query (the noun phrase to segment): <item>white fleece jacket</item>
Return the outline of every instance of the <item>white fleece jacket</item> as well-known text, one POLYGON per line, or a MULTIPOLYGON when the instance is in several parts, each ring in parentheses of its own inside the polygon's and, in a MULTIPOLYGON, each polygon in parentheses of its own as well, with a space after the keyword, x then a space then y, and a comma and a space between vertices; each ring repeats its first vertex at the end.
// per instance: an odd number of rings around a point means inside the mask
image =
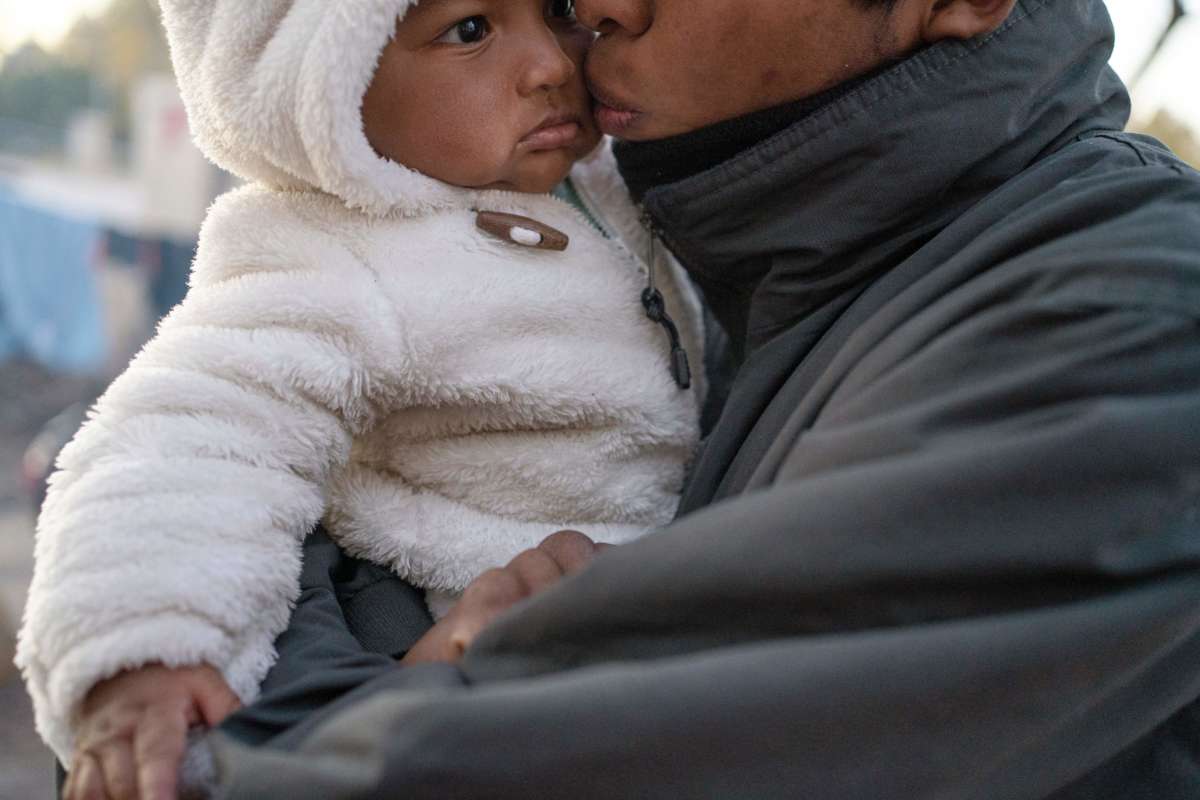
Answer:
MULTIPOLYGON (((452 592, 559 528, 572 527, 620 544, 670 520, 697 437, 698 388, 684 392, 670 377, 667 337, 641 310, 648 241, 606 148, 575 170, 572 180, 589 209, 613 234, 607 240, 575 208, 552 197, 455 189, 375 156, 359 122, 361 99, 405 0, 163 0, 164 18, 195 137, 212 159, 251 182, 217 201, 203 227, 188 296, 161 324, 157 334, 98 402, 89 420, 61 455, 38 526, 36 568, 16 657, 35 703, 39 732, 65 762, 72 749, 71 719, 86 691, 106 676, 152 662, 215 665, 244 702, 253 700, 298 591, 302 539, 322 517, 347 551, 385 565, 422 588, 452 592), (570 235, 565 254, 525 248, 489 236, 474 225, 477 209, 523 214, 570 235)), ((696 300, 666 258, 656 272, 694 363, 703 355, 696 300)))

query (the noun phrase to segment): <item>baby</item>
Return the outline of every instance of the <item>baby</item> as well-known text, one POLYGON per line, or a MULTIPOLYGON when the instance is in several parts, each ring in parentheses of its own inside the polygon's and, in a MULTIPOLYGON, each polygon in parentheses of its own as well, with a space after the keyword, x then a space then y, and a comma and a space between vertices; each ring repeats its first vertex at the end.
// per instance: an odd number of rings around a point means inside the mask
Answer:
POLYGON ((578 528, 605 542, 624 543, 671 520, 697 436, 698 387, 691 387, 684 350, 702 355, 696 301, 669 260, 643 262, 652 245, 593 123, 581 65, 592 35, 578 24, 566 0, 161 0, 175 65, 196 140, 212 159, 248 183, 216 201, 203 227, 188 296, 106 394, 59 461, 38 526, 37 565, 17 654, 47 743, 67 763, 82 700, 99 681, 149 665, 212 665, 243 702, 253 701, 298 592, 302 541, 321 520, 341 547, 426 590, 435 613, 442 613, 472 580, 564 527, 578 528))

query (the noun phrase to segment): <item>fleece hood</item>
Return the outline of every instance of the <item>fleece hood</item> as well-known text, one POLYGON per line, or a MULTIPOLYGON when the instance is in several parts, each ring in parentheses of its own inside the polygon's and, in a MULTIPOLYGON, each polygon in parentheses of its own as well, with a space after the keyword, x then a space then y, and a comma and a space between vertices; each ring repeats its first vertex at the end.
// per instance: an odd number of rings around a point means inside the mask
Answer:
POLYGON ((353 208, 376 214, 396 212, 413 215, 454 204, 468 193, 378 156, 367 142, 361 119, 361 104, 382 52, 413 0, 160 0, 175 70, 196 142, 210 160, 239 177, 286 189, 317 189, 336 196, 353 208))

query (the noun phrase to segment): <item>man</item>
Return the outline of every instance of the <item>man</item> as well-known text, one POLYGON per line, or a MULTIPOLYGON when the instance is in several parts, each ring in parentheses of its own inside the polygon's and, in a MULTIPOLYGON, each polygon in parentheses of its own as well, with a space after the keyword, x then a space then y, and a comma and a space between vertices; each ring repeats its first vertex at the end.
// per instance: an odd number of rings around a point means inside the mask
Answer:
MULTIPOLYGON (((691 273, 726 339, 711 372, 733 376, 710 410, 714 422, 674 526, 590 563, 590 542, 561 538, 549 544, 548 573, 574 575, 547 591, 514 564, 439 627, 410 623, 401 643, 367 637, 360 598, 378 587, 318 539, 308 553, 305 600, 280 648, 349 645, 337 676, 279 677, 274 703, 236 715, 218 738, 223 787, 228 797, 449 797, 1176 798, 1200 796, 1200 179, 1155 141, 1123 133, 1129 99, 1107 64, 1113 29, 1099 0, 578 0, 579 17, 600 34, 588 66, 601 124, 618 137, 621 170, 655 230, 691 273), (388 652, 444 657, 450 633, 481 629, 518 596, 537 595, 487 627, 461 661, 394 669, 388 652), (286 700, 336 699, 318 716, 293 726, 286 700)), ((419 597, 371 604, 407 621, 419 597)))

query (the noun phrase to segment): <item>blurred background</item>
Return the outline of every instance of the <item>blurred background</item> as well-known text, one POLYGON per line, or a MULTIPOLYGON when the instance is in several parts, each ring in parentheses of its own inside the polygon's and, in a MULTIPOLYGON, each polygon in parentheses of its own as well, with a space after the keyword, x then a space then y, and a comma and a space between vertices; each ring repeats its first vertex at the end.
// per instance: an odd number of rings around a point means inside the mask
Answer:
MULTIPOLYGON (((88 405, 150 334, 155 320, 182 298, 199 224, 210 201, 234 182, 205 161, 190 141, 185 113, 176 90, 154 0, 0 0, 0 710, 0 800, 23 800, 50 795, 50 760, 34 734, 29 705, 11 663, 13 641, 32 567, 33 522, 45 475, 59 447, 77 428, 88 405)), ((1200 165, 1200 0, 1107 0, 1119 31, 1113 65, 1134 91, 1134 127, 1159 137, 1194 165, 1200 165)))

